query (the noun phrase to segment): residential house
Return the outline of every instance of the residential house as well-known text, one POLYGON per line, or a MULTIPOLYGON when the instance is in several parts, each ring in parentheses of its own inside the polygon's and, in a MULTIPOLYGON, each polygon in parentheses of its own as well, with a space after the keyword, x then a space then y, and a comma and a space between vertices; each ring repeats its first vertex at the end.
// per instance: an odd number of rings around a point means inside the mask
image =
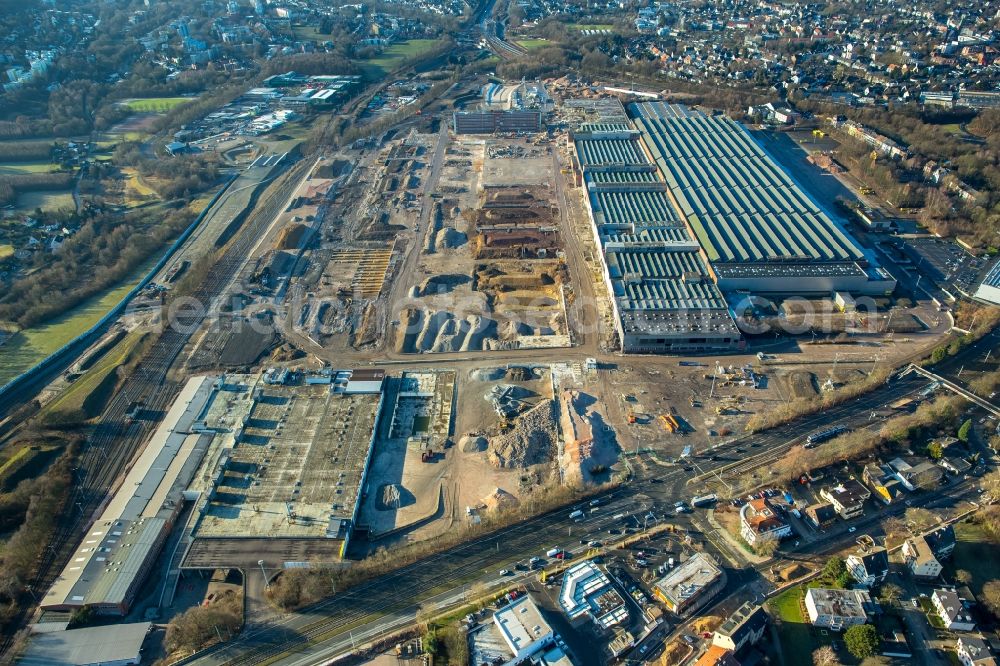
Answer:
POLYGON ((930 461, 923 461, 913 466, 898 458, 888 463, 895 471, 895 476, 906 489, 910 491, 933 489, 940 485, 943 474, 941 467, 930 461))
POLYGON ((713 645, 737 652, 741 651, 745 646, 755 644, 759 641, 766 629, 769 619, 768 615, 762 607, 751 602, 746 602, 723 622, 714 632, 712 641, 713 645))
POLYGON ((886 465, 870 463, 863 468, 862 480, 871 488, 876 498, 885 504, 889 504, 897 499, 901 491, 893 470, 886 465))
POLYGON ((826 628, 836 631, 840 631, 855 625, 866 624, 869 612, 874 612, 874 605, 869 594, 866 590, 851 590, 811 588, 806 592, 805 605, 810 622, 815 626, 826 628))
POLYGON ((958 640, 956 646, 957 655, 960 662, 964 666, 997 666, 997 662, 993 657, 987 644, 982 638, 962 636, 958 640))
POLYGON ((921 536, 905 540, 902 549, 902 554, 906 565, 914 577, 932 579, 940 575, 943 568, 927 541, 921 536))
POLYGON ((936 529, 928 534, 924 537, 931 549, 939 560, 948 559, 954 550, 956 543, 956 536, 952 525, 947 525, 936 529))
POLYGON ((975 623, 963 602, 956 592, 944 589, 938 589, 933 592, 931 599, 935 611, 944 623, 946 629, 953 631, 972 631, 975 627, 975 623))
POLYGON ((791 535, 791 526, 779 515, 767 498, 758 498, 749 502, 742 507, 740 512, 741 530, 741 535, 748 544, 753 545, 763 538, 775 538, 779 540, 791 535))
POLYGON ((889 572, 889 560, 885 548, 878 547, 864 553, 854 553, 848 556, 845 563, 848 571, 855 580, 861 585, 868 587, 876 586, 883 582, 889 572))
POLYGON ((695 662, 695 666, 740 666, 740 662, 735 657, 732 650, 713 645, 695 662))
POLYGON ((960 456, 946 456, 939 461, 939 465, 946 470, 956 475, 964 474, 968 472, 972 469, 972 464, 960 456))
POLYGON ((805 510, 805 515, 814 528, 820 529, 828 526, 834 522, 837 517, 837 512, 831 503, 819 503, 808 506, 805 510))
POLYGON ((863 514, 864 503, 871 495, 871 491, 856 479, 850 479, 832 488, 825 488, 820 491, 820 496, 831 503, 839 516, 845 520, 857 517, 863 514))

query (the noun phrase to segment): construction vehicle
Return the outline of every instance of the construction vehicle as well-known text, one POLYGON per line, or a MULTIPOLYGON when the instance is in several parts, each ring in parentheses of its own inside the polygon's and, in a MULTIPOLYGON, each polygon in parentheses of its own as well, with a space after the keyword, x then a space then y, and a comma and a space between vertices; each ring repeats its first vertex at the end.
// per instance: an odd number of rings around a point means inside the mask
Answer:
POLYGON ((866 195, 871 195, 875 193, 875 191, 871 188, 866 186, 862 186, 859 190, 861 194, 866 195))
POLYGON ((669 432, 675 433, 680 431, 680 425, 676 418, 671 414, 664 415, 660 415, 659 420, 662 427, 669 432))
POLYGON ((812 132, 813 136, 820 137, 824 137, 828 134, 824 131, 819 129, 814 129, 812 132))
POLYGON ((626 414, 628 424, 632 424, 636 423, 636 416, 634 410, 630 407, 629 407, 626 414))

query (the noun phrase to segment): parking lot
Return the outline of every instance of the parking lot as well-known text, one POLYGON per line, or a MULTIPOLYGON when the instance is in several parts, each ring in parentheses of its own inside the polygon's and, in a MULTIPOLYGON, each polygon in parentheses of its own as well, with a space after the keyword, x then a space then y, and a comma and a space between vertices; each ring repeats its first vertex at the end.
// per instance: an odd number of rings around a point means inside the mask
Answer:
POLYGON ((977 257, 968 252, 954 241, 935 238, 922 237, 901 239, 901 248, 910 258, 919 271, 925 274, 943 288, 949 289, 953 286, 964 293, 973 293, 980 282, 981 274, 987 266, 989 262, 987 257, 977 257))

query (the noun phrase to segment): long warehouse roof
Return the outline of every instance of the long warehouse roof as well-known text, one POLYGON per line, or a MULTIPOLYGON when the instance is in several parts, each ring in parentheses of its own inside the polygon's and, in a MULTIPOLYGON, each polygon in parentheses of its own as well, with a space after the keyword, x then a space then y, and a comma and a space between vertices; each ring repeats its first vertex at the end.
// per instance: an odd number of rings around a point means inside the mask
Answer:
POLYGON ((637 140, 619 139, 584 139, 576 142, 581 164, 587 166, 615 165, 619 166, 632 165, 647 165, 649 161, 643 152, 637 140))
POLYGON ((862 260, 864 255, 849 234, 826 215, 760 147, 739 124, 723 116, 708 116, 700 112, 660 103, 636 103, 630 107, 648 149, 660 169, 683 214, 713 262, 731 263, 786 262, 792 261, 849 262, 862 260))

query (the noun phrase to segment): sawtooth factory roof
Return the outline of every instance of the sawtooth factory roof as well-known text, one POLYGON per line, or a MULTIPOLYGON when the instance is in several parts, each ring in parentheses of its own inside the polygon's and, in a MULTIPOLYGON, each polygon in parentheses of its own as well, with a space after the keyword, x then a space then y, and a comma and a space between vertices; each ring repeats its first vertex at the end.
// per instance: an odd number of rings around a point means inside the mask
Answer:
POLYGON ((637 140, 618 139, 592 140, 587 139, 576 141, 581 164, 587 167, 594 166, 606 166, 644 165, 650 163, 637 140))
POLYGON ((648 149, 659 167, 680 209, 713 263, 848 262, 863 260, 864 255, 851 237, 802 192, 786 173, 773 162, 740 125, 724 116, 710 116, 695 110, 651 102, 632 104, 631 111, 648 149))

